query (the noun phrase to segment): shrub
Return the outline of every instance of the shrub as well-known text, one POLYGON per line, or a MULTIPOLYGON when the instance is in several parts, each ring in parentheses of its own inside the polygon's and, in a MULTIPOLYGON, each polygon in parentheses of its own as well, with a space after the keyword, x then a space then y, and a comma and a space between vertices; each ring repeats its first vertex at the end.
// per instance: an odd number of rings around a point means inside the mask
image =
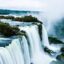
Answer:
POLYGON ((13 27, 6 23, 0 22, 0 34, 5 35, 3 36, 9 37, 14 35, 18 35, 17 34, 19 30, 17 27, 13 27))
POLYGON ((7 16, 0 16, 0 19, 10 19, 14 21, 15 19, 15 21, 28 22, 40 22, 37 18, 33 17, 30 15, 29 16, 19 17, 7 16))

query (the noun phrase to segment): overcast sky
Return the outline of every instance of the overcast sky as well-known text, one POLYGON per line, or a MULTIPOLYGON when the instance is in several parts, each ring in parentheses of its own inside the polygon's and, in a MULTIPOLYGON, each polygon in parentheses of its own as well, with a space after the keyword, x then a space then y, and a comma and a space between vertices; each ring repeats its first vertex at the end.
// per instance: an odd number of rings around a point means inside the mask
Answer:
POLYGON ((3 9, 1 8, 6 9, 12 9, 25 10, 30 10, 43 11, 47 13, 48 17, 50 17, 50 19, 55 17, 62 16, 64 15, 64 0, 0 0, 0 8, 3 9))
POLYGON ((0 8, 4 8, 13 9, 22 9, 20 10, 25 9, 29 10, 27 9, 37 10, 42 10, 48 8, 52 8, 50 9, 54 8, 53 9, 55 8, 55 10, 59 8, 62 9, 64 5, 64 0, 0 0, 0 8))
POLYGON ((26 10, 41 10, 47 7, 47 4, 45 2, 38 0, 0 0, 0 8, 15 9, 23 10, 21 9, 26 10))
POLYGON ((62 12, 64 12, 64 0, 0 0, 0 8, 8 9, 12 9, 25 10, 37 10, 44 11, 48 11, 52 12, 54 10, 55 11, 59 11, 55 13, 62 12))

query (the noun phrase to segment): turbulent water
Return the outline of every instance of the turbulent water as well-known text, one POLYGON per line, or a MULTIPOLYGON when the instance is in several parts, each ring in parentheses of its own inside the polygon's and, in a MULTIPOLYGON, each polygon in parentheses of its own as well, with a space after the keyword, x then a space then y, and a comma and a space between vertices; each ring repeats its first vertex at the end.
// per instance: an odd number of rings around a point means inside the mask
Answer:
MULTIPOLYGON (((19 36, 15 38, 0 38, 0 64, 64 64, 64 63, 61 62, 56 60, 56 57, 53 57, 48 54, 44 51, 45 46, 46 47, 51 50, 55 52, 57 52, 58 51, 59 53, 60 47, 57 47, 56 45, 56 47, 49 44, 48 36, 47 32, 45 28, 46 25, 45 26, 42 24, 38 23, 34 24, 36 23, 32 24, 33 23, 19 22, 13 21, 13 22, 12 24, 11 20, 1 19, 2 22, 6 22, 12 25, 19 25, 19 28, 22 34, 22 35, 19 36)), ((30 15, 34 14, 32 15, 38 17, 38 19, 42 20, 46 21, 43 17, 42 19, 40 18, 41 16, 40 15, 32 13, 28 14, 30 13, 25 13, 25 15, 30 15)), ((21 14, 19 15, 20 14, 16 15, 14 16, 21 16, 21 14)), ((10 16, 14 14, 9 14, 10 16)), ((55 53, 52 55, 57 55, 55 53)), ((22 17, 24 15, 23 13, 22 17)), ((44 21, 44 24, 47 24, 45 23, 44 21)))
MULTIPOLYGON (((47 37, 46 38, 47 35, 45 32, 46 36, 43 34, 45 33, 44 32, 45 27, 44 29, 43 24, 42 26, 43 30, 42 28, 42 34, 40 35, 39 36, 38 25, 36 24, 31 24, 33 25, 19 26, 20 31, 24 33, 23 35, 18 36, 18 38, 15 38, 10 41, 11 42, 8 46, 2 47, 0 47, 0 64, 51 64, 51 63, 53 60, 56 61, 56 59, 51 57, 47 54, 45 53, 43 49, 44 49, 43 46, 46 46, 48 47, 49 43, 47 41, 47 37), (40 36, 42 35, 42 40, 41 42, 40 36), (43 40, 43 36, 44 36, 45 39, 43 40), (45 42, 45 45, 44 44, 45 42)), ((4 39, 3 37, 2 41, 6 41, 5 37, 4 39)))

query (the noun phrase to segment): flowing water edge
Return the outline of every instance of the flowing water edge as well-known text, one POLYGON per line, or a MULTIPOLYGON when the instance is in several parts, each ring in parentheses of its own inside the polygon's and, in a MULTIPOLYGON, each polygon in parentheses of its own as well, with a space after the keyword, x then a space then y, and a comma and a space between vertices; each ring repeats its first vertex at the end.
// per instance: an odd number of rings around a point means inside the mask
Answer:
POLYGON ((58 60, 58 57, 61 53, 61 51, 60 51, 63 46, 64 45, 52 45, 49 43, 48 34, 47 32, 44 24, 39 22, 21 22, 13 21, 5 19, 1 19, 0 18, 1 22, 8 23, 13 26, 14 24, 14 26, 18 26, 18 27, 23 34, 24 35, 15 36, 8 38, 0 38, 0 64, 64 64, 64 58, 62 58, 58 60), (4 45, 1 44, 6 44, 4 45))

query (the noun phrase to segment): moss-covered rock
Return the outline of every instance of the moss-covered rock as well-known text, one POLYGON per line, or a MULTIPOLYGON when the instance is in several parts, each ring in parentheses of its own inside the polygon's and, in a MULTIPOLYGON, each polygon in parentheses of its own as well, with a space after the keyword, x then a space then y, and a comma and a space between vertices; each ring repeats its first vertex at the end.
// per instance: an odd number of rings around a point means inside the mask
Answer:
POLYGON ((62 41, 54 37, 48 37, 50 44, 64 44, 62 41))
POLYGON ((14 27, 11 26, 7 23, 0 22, 0 34, 4 35, 5 37, 9 37, 15 35, 17 35, 19 31, 18 27, 12 26, 14 27))
POLYGON ((56 54, 55 53, 55 52, 51 50, 46 47, 44 47, 44 51, 50 55, 56 54))

